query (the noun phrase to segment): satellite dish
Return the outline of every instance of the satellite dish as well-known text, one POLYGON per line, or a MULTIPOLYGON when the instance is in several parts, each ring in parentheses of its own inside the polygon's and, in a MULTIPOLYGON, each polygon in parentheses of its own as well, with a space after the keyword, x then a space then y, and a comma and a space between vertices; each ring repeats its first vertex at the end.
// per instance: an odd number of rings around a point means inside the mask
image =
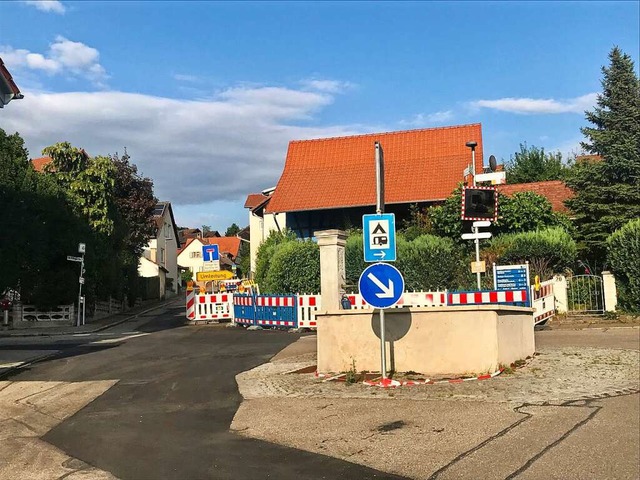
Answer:
POLYGON ((491 155, 489 158, 489 165, 492 172, 495 172, 497 168, 497 164, 496 159, 494 155, 491 155))

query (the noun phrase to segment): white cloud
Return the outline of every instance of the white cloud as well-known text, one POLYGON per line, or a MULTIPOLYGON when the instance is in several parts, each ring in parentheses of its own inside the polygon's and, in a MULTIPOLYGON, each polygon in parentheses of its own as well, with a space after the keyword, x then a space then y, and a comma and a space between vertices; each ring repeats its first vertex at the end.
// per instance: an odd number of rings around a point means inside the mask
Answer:
POLYGON ((429 114, 420 113, 415 115, 410 120, 401 120, 399 124, 412 127, 420 127, 451 122, 454 118, 454 114, 452 110, 447 110, 445 111, 440 111, 429 114))
POLYGON ((12 68, 22 68, 44 72, 51 75, 62 74, 84 76, 100 86, 107 77, 106 71, 99 63, 99 54, 98 50, 81 42, 75 42, 58 35, 50 46, 48 54, 34 53, 24 49, 14 49, 10 46, 0 46, 0 53, 6 64, 12 68))
POLYGON ((28 5, 33 6, 37 9, 41 11, 48 12, 52 12, 60 14, 65 14, 66 8, 60 1, 56 0, 27 0, 23 2, 28 5))
POLYGON ((32 157, 38 157, 43 147, 62 141, 68 141, 94 155, 121 152, 125 146, 140 171, 154 180, 156 196, 171 201, 184 212, 195 211, 186 205, 221 205, 229 201, 242 208, 246 195, 276 184, 282 171, 289 140, 349 135, 371 131, 360 126, 346 126, 306 127, 293 124, 297 119, 311 117, 313 112, 333 101, 332 97, 320 93, 273 87, 240 87, 221 91, 215 99, 192 101, 121 92, 31 93, 11 108, 3 118, 3 129, 11 132, 18 131, 25 140, 32 157))
POLYGON ((178 81, 187 82, 197 83, 202 81, 202 78, 194 75, 184 74, 175 74, 174 73, 173 78, 178 81))
POLYGON ((325 79, 305 79, 299 83, 304 87, 308 89, 334 94, 343 93, 348 90, 354 88, 356 85, 350 82, 325 79))
POLYGON ((494 100, 478 100, 469 103, 472 108, 485 108, 519 114, 540 114, 581 113, 593 107, 597 99, 597 93, 589 93, 589 94, 571 99, 558 100, 550 99, 514 98, 505 98, 494 100))

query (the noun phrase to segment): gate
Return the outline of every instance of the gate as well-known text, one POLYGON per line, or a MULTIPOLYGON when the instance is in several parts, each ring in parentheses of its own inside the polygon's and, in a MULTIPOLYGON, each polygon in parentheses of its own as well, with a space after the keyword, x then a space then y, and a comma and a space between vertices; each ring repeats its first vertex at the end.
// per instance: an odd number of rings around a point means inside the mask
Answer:
POLYGON ((580 275, 567 278, 567 288, 568 314, 573 315, 591 315, 604 314, 604 304, 603 281, 600 276, 592 275, 580 275))

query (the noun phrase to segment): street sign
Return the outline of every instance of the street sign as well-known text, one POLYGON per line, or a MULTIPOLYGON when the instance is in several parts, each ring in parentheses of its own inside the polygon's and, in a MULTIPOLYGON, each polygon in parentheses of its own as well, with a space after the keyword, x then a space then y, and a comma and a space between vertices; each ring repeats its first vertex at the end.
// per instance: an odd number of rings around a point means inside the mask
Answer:
POLYGON ((489 227, 491 226, 491 222, 487 220, 482 220, 484 221, 474 221, 472 224, 473 227, 481 228, 482 227, 489 227))
POLYGON ((376 263, 367 267, 360 276, 359 283, 359 290, 364 300, 373 307, 382 309, 390 307, 398 302, 402 295, 404 290, 404 278, 398 269, 392 265, 384 263, 376 263))
POLYGON ((202 282, 220 280, 225 280, 233 278, 233 272, 225 270, 220 271, 196 272, 196 279, 198 282, 202 282))
POLYGON ((510 290, 527 289, 529 286, 529 268, 528 264, 514 265, 504 265, 498 266, 494 264, 494 290, 510 290))
POLYGON ((214 260, 216 261, 206 262, 203 264, 202 271, 219 271, 220 269, 220 261, 218 260, 214 260))
POLYGON ((396 261, 396 255, 395 214, 370 214, 368 215, 363 215, 363 228, 364 262, 396 261))
POLYGON ((202 245, 202 257, 204 262, 219 260, 219 246, 214 244, 215 245, 202 245))
POLYGON ((468 233, 462 234, 461 239, 465 240, 486 239, 491 238, 492 234, 489 232, 479 232, 477 233, 468 233))
POLYGON ((67 260, 69 261, 78 262, 82 262, 82 257, 71 256, 67 256, 67 260))

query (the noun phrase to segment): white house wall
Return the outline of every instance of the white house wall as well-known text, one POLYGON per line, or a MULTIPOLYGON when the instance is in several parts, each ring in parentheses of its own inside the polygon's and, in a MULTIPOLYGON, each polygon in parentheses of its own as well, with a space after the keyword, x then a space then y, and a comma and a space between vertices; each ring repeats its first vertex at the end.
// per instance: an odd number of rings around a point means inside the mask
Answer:
POLYGON ((202 248, 203 244, 198 239, 194 239, 186 248, 185 247, 177 258, 178 265, 182 268, 188 268, 192 272, 193 278, 195 278, 195 274, 201 270, 203 265, 202 254, 202 248))

